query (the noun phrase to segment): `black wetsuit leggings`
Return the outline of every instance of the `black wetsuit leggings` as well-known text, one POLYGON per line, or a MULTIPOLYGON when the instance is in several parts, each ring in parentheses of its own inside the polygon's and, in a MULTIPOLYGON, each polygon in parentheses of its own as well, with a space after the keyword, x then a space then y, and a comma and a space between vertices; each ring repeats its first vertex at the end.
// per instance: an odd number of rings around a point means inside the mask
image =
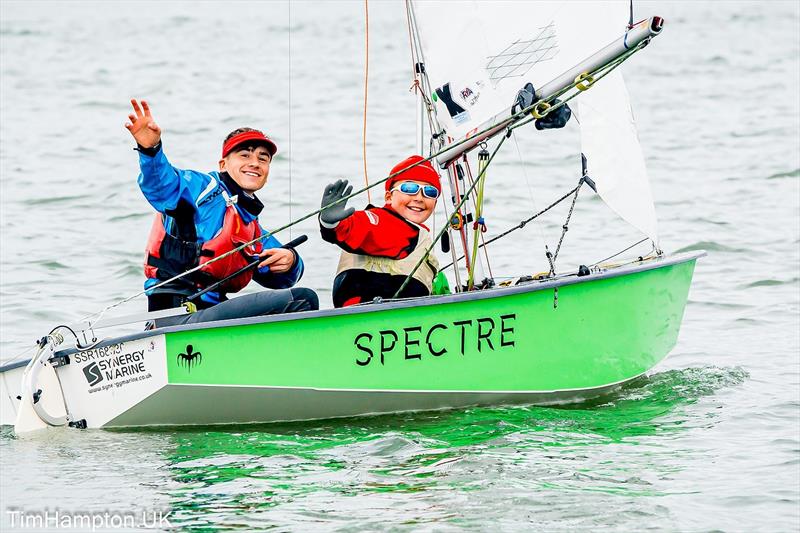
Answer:
MULTIPOLYGON (((233 298, 208 308, 199 310, 191 314, 164 318, 156 320, 155 326, 160 327, 239 318, 315 310, 319 308, 318 297, 313 290, 305 288, 289 288, 291 289, 268 290, 233 298)), ((181 304, 178 298, 174 303, 160 308, 176 307, 181 304)), ((161 304, 165 295, 155 295, 161 304)), ((154 302, 150 301, 150 310, 154 310, 154 302)))

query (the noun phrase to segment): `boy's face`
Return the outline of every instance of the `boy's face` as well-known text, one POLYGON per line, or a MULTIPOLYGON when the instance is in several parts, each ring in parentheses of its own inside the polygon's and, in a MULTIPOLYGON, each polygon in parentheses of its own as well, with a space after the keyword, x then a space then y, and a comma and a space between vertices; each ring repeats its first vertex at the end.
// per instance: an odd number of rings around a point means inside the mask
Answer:
POLYGON ((437 199, 428 198, 422 194, 422 187, 430 184, 421 181, 409 180, 402 180, 419 184, 421 189, 414 195, 410 195, 397 190, 390 190, 385 193, 385 201, 390 205, 392 209, 406 219, 417 224, 422 224, 430 217, 435 208, 437 199))
POLYGON ((263 146, 244 145, 241 147, 237 147, 219 162, 219 169, 228 173, 235 182, 246 192, 251 194, 261 189, 266 184, 269 173, 271 160, 270 152, 263 146))

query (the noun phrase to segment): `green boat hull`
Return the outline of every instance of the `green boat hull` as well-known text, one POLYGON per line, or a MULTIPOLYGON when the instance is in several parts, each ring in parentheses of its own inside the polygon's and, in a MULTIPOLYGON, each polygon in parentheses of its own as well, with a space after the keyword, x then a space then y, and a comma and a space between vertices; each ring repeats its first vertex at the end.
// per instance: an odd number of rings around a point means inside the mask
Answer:
POLYGON ((657 261, 633 272, 593 279, 573 278, 570 283, 529 286, 387 304, 365 306, 346 312, 312 313, 287 319, 166 333, 168 387, 139 407, 142 414, 125 413, 114 424, 178 423, 199 404, 205 406, 205 415, 192 414, 193 421, 204 423, 295 420, 510 403, 551 404, 578 401, 602 394, 652 369, 676 344, 696 258, 660 265, 657 261), (187 346, 201 355, 187 362, 187 346))
POLYGON ((316 419, 484 405, 523 403, 545 405, 581 401, 610 391, 650 370, 669 353, 677 340, 695 264, 702 252, 646 261, 593 274, 460 294, 373 304, 348 308, 166 328, 106 342, 97 350, 72 354, 72 364, 57 369, 66 404, 73 419, 86 419, 88 427, 250 423, 316 419))

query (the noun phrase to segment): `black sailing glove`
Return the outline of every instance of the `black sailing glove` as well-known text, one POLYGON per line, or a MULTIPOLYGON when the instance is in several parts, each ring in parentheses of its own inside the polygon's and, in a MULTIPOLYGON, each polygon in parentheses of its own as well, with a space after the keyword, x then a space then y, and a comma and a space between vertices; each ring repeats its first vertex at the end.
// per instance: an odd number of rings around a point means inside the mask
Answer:
POLYGON ((535 96, 535 90, 532 84, 529 81, 517 94, 515 102, 511 110, 512 115, 528 107, 533 103, 535 96))
MULTIPOLYGON (((535 120, 535 126, 537 130, 563 128, 569 120, 573 112, 565 102, 562 106, 546 114, 543 118, 535 120)), ((553 107, 561 101, 557 99, 552 102, 553 107)))
POLYGON ((329 205, 349 195, 352 191, 352 186, 348 185, 348 180, 339 180, 326 186, 320 206, 324 208, 320 213, 319 217, 322 222, 330 226, 334 226, 339 222, 350 216, 355 212, 354 208, 346 208, 346 200, 334 205, 329 205))
MULTIPOLYGON (((546 115, 543 118, 535 120, 535 125, 537 130, 563 128, 570 119, 572 112, 567 103, 546 115)), ((510 111, 514 114, 532 105, 536 99, 536 94, 535 89, 529 81, 517 94, 515 102, 510 111)), ((551 103, 551 107, 557 104, 561 101, 557 99, 551 103)))

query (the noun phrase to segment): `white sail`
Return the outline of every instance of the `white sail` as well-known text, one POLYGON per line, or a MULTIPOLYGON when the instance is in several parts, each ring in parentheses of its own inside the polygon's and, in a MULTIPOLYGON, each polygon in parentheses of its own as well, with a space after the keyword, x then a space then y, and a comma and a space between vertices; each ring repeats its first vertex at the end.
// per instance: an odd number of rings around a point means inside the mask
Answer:
MULTIPOLYGON (((433 2, 422 1, 413 3, 417 29, 439 121, 451 139, 461 139, 508 110, 520 89, 529 81, 538 90, 624 34, 629 20, 629 2, 625 0, 599 1, 577 1, 495 2, 467 0, 463 1, 433 2)), ((605 77, 570 103, 581 119, 582 151, 587 157, 590 177, 596 182, 599 195, 616 213, 658 244, 657 225, 651 191, 627 93, 618 69, 605 77)))
POLYGON ((657 220, 649 181, 627 93, 620 70, 616 70, 606 76, 578 98, 578 115, 580 120, 582 151, 587 159, 589 176, 595 181, 598 193, 607 205, 626 221, 641 231, 658 245, 657 220))
POLYGON ((590 1, 553 2, 469 1, 414 2, 414 11, 426 68, 437 110, 437 117, 451 138, 461 138, 497 113, 507 110, 514 102, 517 92, 529 81, 538 89, 623 34, 628 21, 627 10, 628 2, 623 0, 610 2, 590 1), (610 19, 612 23, 597 24, 610 19), (609 13, 619 14, 609 18, 609 13))
MULTIPOLYGON (((582 152, 587 157, 589 176, 595 181, 598 193, 607 205, 623 219, 644 233, 658 246, 657 221, 649 180, 626 87, 619 68, 604 77, 577 98, 577 114, 580 121, 582 152)), ((606 9, 593 13, 594 23, 587 32, 600 31, 598 38, 606 38, 607 34, 602 28, 614 27, 616 21, 627 16, 627 7, 618 5, 613 9, 606 9)))

